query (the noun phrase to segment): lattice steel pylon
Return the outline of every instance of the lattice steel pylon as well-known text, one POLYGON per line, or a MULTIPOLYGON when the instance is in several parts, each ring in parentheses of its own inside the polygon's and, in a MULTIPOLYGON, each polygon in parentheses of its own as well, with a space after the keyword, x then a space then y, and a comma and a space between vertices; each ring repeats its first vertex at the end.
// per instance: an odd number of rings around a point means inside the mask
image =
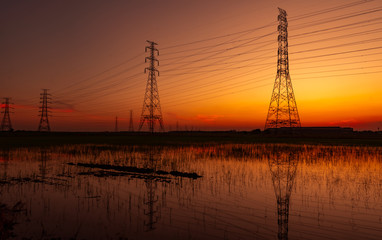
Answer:
POLYGON ((10 113, 9 109, 11 108, 12 109, 10 101, 10 98, 4 98, 4 100, 2 103, 3 112, 2 110, 3 116, 1 124, 1 131, 13 131, 13 130, 10 118, 10 113))
POLYGON ((118 129, 118 118, 116 115, 115 120, 115 132, 116 132, 120 131, 118 129))
POLYGON ((145 62, 149 61, 150 64, 149 67, 145 68, 144 72, 149 71, 148 75, 148 79, 147 83, 142 110, 139 127, 139 132, 145 123, 147 123, 149 132, 153 133, 155 129, 155 122, 158 122, 160 126, 160 130, 164 131, 163 119, 161 109, 159 96, 156 75, 157 72, 159 77, 159 72, 156 68, 154 63, 157 63, 159 67, 159 61, 155 57, 155 51, 159 56, 159 51, 154 47, 158 44, 151 41, 147 41, 150 46, 146 46, 145 51, 150 50, 150 56, 145 58, 145 62))
POLYGON ((278 19, 279 23, 278 28, 279 33, 278 38, 278 53, 277 72, 274 85, 270 103, 265 125, 265 129, 271 128, 288 127, 301 127, 301 125, 296 103, 289 71, 288 44, 288 35, 287 28, 288 24, 287 19, 287 12, 279 7, 279 12, 278 19))
POLYGON ((289 209, 289 205, 291 193, 296 173, 298 163, 298 159, 295 153, 276 153, 276 157, 270 158, 268 162, 272 177, 272 180, 277 201, 278 227, 278 239, 288 239, 288 229, 289 209))
POLYGON ((43 89, 43 91, 44 92, 40 93, 40 103, 42 104, 39 111, 40 113, 40 120, 39 124, 38 131, 46 131, 50 132, 50 126, 48 117, 50 112, 48 105, 49 104, 51 103, 51 98, 49 93, 48 95, 48 89, 43 89))
POLYGON ((133 122, 133 110, 130 110, 130 115, 129 128, 129 132, 133 132, 134 131, 133 122))

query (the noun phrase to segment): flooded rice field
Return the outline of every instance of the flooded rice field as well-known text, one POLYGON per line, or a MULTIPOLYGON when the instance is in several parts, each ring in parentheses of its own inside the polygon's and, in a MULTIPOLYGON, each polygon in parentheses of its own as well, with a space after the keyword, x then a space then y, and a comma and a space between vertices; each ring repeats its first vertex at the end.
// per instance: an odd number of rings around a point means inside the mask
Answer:
POLYGON ((281 144, 230 144, 228 145, 182 146, 157 147, 146 146, 69 145, 60 147, 4 149, 0 150, 0 239, 204 239, 382 239, 382 148, 374 147, 285 145, 281 144))

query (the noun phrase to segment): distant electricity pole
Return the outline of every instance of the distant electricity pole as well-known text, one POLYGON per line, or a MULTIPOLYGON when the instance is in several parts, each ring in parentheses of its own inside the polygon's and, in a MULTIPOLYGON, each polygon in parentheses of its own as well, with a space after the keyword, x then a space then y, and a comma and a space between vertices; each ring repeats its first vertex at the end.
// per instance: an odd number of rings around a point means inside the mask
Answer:
POLYGON ((134 131, 133 122, 133 110, 130 110, 130 117, 129 128, 129 132, 133 132, 134 131))
POLYGON ((10 98, 4 98, 4 102, 2 102, 4 111, 2 111, 3 115, 3 118, 1 124, 1 130, 4 131, 13 131, 13 130, 10 118, 10 114, 9 109, 13 107, 10 107, 10 98))
POLYGON ((115 120, 115 132, 118 132, 118 118, 116 115, 115 120))
POLYGON ((301 127, 301 125, 296 103, 289 71, 288 44, 288 35, 287 28, 288 24, 287 19, 287 12, 279 7, 279 12, 278 19, 279 23, 278 28, 279 33, 278 38, 278 52, 277 73, 272 94, 267 117, 265 125, 265 129, 271 128, 288 127, 301 127))
POLYGON ((141 117, 140 119, 139 130, 140 131, 145 123, 147 123, 149 131, 152 133, 154 132, 155 122, 158 122, 162 131, 164 131, 164 128, 159 96, 156 78, 156 71, 159 77, 159 72, 154 65, 156 61, 159 67, 159 61, 155 57, 155 51, 159 56, 159 51, 155 47, 157 43, 150 41, 146 42, 150 45, 145 47, 145 51, 146 53, 148 48, 150 51, 150 56, 145 58, 145 62, 149 61, 149 67, 145 68, 144 72, 149 71, 143 105, 141 117))
POLYGON ((48 95, 48 89, 42 89, 43 91, 44 92, 40 93, 40 103, 42 104, 39 111, 40 113, 40 120, 39 124, 38 131, 46 131, 50 132, 50 127, 48 118, 50 111, 50 107, 48 107, 48 104, 51 104, 51 98, 49 93, 48 95))

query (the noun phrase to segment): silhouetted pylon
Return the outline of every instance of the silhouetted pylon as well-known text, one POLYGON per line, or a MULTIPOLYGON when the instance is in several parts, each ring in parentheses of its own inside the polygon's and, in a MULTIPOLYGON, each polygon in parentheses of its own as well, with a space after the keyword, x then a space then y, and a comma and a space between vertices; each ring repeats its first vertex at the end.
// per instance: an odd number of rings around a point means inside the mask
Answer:
POLYGON ((268 162, 272 177, 272 180, 277 201, 278 227, 278 239, 283 240, 288 239, 288 229, 289 209, 289 205, 291 193, 296 173, 298 163, 298 159, 295 153, 276 153, 275 156, 270 158, 268 162))
POLYGON ((129 132, 133 132, 134 131, 133 122, 133 110, 130 110, 130 117, 129 128, 129 132))
POLYGON ((11 108, 12 110, 12 107, 10 107, 10 98, 4 98, 4 102, 3 100, 2 105, 3 111, 2 109, 3 116, 1 124, 1 130, 4 131, 13 131, 13 130, 10 118, 10 113, 9 109, 11 108))
POLYGON ((115 132, 118 132, 118 118, 116 115, 115 120, 115 132))
POLYGON ((40 120, 39 124, 38 131, 46 131, 50 132, 50 126, 48 118, 50 115, 49 116, 50 111, 48 105, 49 104, 51 104, 51 98, 49 93, 48 95, 48 89, 43 89, 43 91, 40 95, 40 103, 42 104, 39 111, 40 113, 40 120))
POLYGON ((280 8, 278 18, 279 22, 278 29, 279 33, 278 38, 278 53, 277 72, 273 90, 265 125, 265 129, 271 128, 288 127, 301 127, 301 125, 296 103, 289 71, 288 44, 288 35, 287 28, 288 24, 286 11, 280 8))
POLYGON ((146 46, 145 51, 150 50, 150 56, 145 58, 145 63, 148 59, 150 64, 149 67, 145 68, 144 72, 149 71, 145 94, 140 121, 139 130, 140 131, 145 123, 147 123, 149 132, 153 133, 155 129, 155 122, 158 122, 162 131, 164 131, 164 128, 162 115, 159 96, 156 75, 157 72, 159 77, 159 72, 154 65, 156 61, 159 67, 159 61, 155 57, 155 52, 159 53, 158 49, 154 48, 157 43, 151 41, 147 41, 150 46, 146 46))

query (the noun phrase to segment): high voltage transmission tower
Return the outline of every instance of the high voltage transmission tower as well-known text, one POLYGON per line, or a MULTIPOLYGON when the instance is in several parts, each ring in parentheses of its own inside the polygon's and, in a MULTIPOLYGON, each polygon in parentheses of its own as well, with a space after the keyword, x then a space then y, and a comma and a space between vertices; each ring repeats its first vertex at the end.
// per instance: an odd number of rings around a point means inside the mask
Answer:
POLYGON ((4 131, 13 131, 13 130, 10 118, 10 113, 9 109, 11 108, 12 110, 12 107, 10 107, 10 98, 4 98, 4 102, 2 102, 2 106, 4 110, 2 112, 3 114, 3 118, 1 124, 1 130, 4 131))
POLYGON ((115 132, 118 132, 118 118, 116 115, 115 120, 115 132))
POLYGON ((50 111, 48 105, 49 104, 51 104, 51 98, 49 93, 48 95, 48 89, 43 89, 43 93, 40 94, 40 103, 42 104, 39 111, 40 113, 40 120, 39 124, 38 131, 46 131, 50 132, 50 127, 48 118, 50 111))
POLYGON ((279 7, 279 12, 278 19, 279 23, 278 28, 279 33, 278 38, 278 52, 277 73, 272 94, 267 117, 265 125, 265 129, 271 128, 288 127, 301 127, 301 125, 296 103, 289 71, 288 44, 288 35, 287 28, 288 24, 287 19, 287 12, 279 7))
POLYGON ((133 132, 134 131, 133 122, 133 110, 130 110, 130 117, 129 128, 129 132, 133 132))
POLYGON ((148 77, 144 99, 141 116, 140 118, 139 131, 140 131, 145 123, 147 123, 149 132, 153 133, 155 129, 155 122, 158 122, 162 131, 164 131, 164 128, 159 96, 157 83, 156 78, 156 74, 157 72, 159 77, 159 72, 155 66, 155 61, 159 65, 159 61, 155 57, 155 51, 159 56, 159 51, 155 47, 156 43, 151 41, 147 41, 149 45, 145 49, 145 53, 149 48, 150 52, 150 56, 145 58, 145 62, 149 59, 149 67, 145 68, 144 72, 146 73, 146 70, 148 70, 148 77))

